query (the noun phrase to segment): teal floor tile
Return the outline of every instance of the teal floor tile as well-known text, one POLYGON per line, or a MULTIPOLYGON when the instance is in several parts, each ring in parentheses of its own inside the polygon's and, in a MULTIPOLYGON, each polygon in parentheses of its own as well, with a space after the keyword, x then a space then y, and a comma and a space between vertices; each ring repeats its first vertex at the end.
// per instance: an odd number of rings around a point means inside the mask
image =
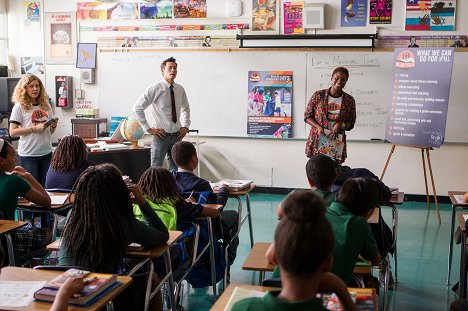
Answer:
MULTIPOLYGON (((437 216, 434 203, 429 211, 426 203, 413 202, 406 202, 398 208, 398 240, 397 244, 398 266, 398 283, 395 289, 389 293, 389 310, 417 311, 426 310, 449 310, 450 303, 458 297, 450 289, 458 280, 460 256, 460 245, 454 245, 452 273, 451 274, 451 286, 446 286, 451 213, 451 204, 439 204, 442 224, 438 224, 437 216)), ((276 208, 284 197, 283 195, 251 194, 252 216, 254 241, 272 242, 277 223, 276 208)), ((231 283, 255 284, 258 282, 258 274, 242 270, 242 265, 250 250, 250 242, 247 222, 245 223, 240 234, 240 244, 238 248, 237 257, 231 268, 231 283)), ((186 283, 183 298, 183 305, 186 310, 209 310, 214 301, 211 289, 191 289, 186 283)), ((391 208, 384 208, 382 212, 384 217, 389 225, 391 224, 391 208)), ((238 202, 230 199, 226 208, 233 209, 238 202)), ((245 200, 242 207, 246 209, 245 200)), ((393 257, 391 263, 394 271, 393 257)))

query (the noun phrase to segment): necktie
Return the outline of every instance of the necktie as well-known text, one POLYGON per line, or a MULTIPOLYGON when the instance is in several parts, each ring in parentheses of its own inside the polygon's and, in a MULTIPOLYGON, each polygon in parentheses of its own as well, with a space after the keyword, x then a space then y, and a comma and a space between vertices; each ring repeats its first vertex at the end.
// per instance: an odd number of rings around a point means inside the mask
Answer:
POLYGON ((172 113, 172 120, 175 124, 177 121, 177 116, 175 102, 175 97, 173 89, 173 85, 171 85, 170 88, 171 101, 172 113))

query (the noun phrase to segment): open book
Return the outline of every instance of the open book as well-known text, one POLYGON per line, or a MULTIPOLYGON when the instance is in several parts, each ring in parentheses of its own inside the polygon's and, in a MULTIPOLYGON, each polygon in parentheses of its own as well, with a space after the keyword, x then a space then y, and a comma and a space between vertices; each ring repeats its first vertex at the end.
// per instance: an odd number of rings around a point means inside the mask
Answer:
POLYGON ((214 190, 218 190, 221 186, 223 184, 229 185, 228 186, 229 191, 239 191, 244 189, 250 186, 253 182, 252 180, 242 180, 228 179, 224 179, 216 183, 212 183, 210 184, 213 189, 214 190))
POLYGON ((330 157, 337 160, 341 160, 342 158, 344 146, 343 135, 339 133, 335 140, 331 136, 331 131, 325 128, 324 130, 325 135, 321 134, 318 145, 318 153, 321 153, 330 157))

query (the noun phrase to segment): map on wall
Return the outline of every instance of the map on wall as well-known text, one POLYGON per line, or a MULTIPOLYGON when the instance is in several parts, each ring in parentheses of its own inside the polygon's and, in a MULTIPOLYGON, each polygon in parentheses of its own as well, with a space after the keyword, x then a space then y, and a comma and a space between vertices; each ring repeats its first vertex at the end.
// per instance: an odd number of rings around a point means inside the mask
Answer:
POLYGON ((451 31, 455 30, 455 22, 456 0, 406 0, 406 21, 405 30, 432 31, 451 31))

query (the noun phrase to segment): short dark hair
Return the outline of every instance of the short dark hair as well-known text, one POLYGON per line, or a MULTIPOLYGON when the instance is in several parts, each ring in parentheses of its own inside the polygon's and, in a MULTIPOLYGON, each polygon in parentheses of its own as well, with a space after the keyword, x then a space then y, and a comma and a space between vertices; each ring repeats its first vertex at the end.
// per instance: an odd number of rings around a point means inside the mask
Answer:
POLYGON ((347 68, 343 67, 337 67, 333 70, 332 77, 336 74, 335 73, 339 72, 345 74, 347 78, 348 81, 349 77, 349 72, 347 68))
POLYGON ((337 199, 338 202, 346 206, 354 215, 363 216, 370 210, 379 204, 381 197, 381 188, 380 188, 377 180, 367 177, 360 177, 356 178, 351 178, 346 181, 339 192, 337 199))
POLYGON ((336 177, 336 172, 335 170, 337 165, 335 161, 329 157, 325 155, 321 154, 315 154, 311 156, 306 165, 306 174, 308 179, 314 183, 317 188, 323 189, 331 186, 336 177))
POLYGON ((325 203, 319 196, 309 191, 296 191, 287 196, 282 204, 284 216, 278 225, 275 234, 275 250, 279 265, 287 272, 297 277, 308 277, 315 273, 325 261, 332 253, 334 246, 334 237, 332 228, 325 216, 325 212, 326 208, 325 203))
POLYGON ((177 66, 176 60, 175 58, 171 56, 171 57, 168 58, 164 60, 161 64, 161 69, 164 69, 166 65, 167 62, 172 62, 176 63, 177 66))
POLYGON ((186 141, 180 141, 175 144, 174 144, 172 148, 171 153, 173 160, 177 166, 184 166, 188 164, 194 155, 196 156, 197 154, 195 146, 190 142, 186 141))

